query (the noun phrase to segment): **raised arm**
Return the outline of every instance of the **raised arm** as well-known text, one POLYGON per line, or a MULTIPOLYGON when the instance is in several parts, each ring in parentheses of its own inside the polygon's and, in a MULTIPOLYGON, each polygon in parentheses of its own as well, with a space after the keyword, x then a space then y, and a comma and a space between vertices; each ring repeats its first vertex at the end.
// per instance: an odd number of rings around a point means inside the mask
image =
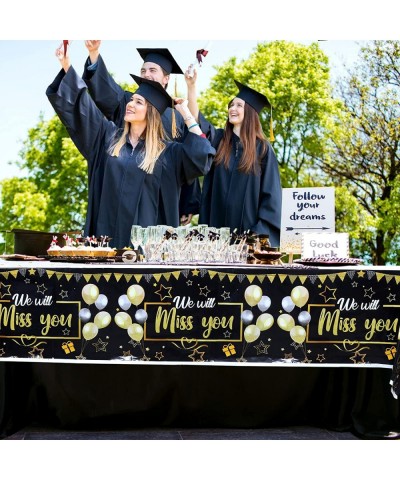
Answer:
POLYGON ((196 83, 197 79, 197 71, 195 67, 191 75, 188 68, 185 72, 184 76, 187 86, 187 90, 188 108, 192 113, 196 121, 199 122, 199 109, 197 101, 196 83))
POLYGON ((115 81, 109 73, 102 57, 99 52, 101 41, 97 40, 86 40, 85 45, 88 50, 89 56, 85 63, 82 79, 86 82, 91 96, 97 106, 107 119, 111 120, 119 127, 123 126, 126 105, 132 96, 132 92, 125 92, 115 81))
POLYGON ((49 100, 60 119, 67 129, 71 138, 84 157, 88 160, 89 164, 95 160, 101 150, 104 149, 105 142, 114 135, 115 127, 112 123, 107 121, 92 100, 87 91, 87 87, 84 81, 78 76, 71 64, 68 50, 66 56, 62 48, 56 49, 56 55, 62 67, 62 69, 46 90, 46 94, 49 100))

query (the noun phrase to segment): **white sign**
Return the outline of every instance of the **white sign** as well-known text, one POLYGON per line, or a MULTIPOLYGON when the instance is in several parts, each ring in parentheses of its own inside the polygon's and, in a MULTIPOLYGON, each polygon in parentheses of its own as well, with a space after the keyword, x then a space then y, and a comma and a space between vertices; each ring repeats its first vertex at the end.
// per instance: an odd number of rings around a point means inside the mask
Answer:
POLYGON ((301 254, 302 258, 326 257, 329 258, 349 258, 349 237, 348 233, 302 233, 302 252, 301 254))
POLYGON ((301 253, 302 245, 302 233, 306 233, 315 232, 319 233, 335 231, 335 210, 334 187, 312 187, 308 188, 283 188, 282 193, 281 234, 280 239, 280 251, 288 253, 301 253))

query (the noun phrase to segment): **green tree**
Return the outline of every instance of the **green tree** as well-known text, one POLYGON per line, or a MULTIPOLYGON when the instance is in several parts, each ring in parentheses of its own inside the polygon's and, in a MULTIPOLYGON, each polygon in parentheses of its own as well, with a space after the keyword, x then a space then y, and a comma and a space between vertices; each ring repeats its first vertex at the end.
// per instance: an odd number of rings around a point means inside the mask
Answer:
POLYGON ((361 49, 358 62, 337 84, 337 92, 344 104, 344 109, 336 119, 336 130, 332 138, 332 149, 329 156, 326 156, 320 164, 322 170, 330 176, 335 184, 344 186, 357 202, 361 226, 352 246, 364 257, 370 257, 373 264, 400 263, 400 247, 399 242, 400 226, 398 221, 400 210, 399 204, 400 194, 400 151, 399 147, 400 135, 400 41, 374 41, 361 49))
MULTIPOLYGON (((332 125, 330 119, 340 107, 340 103, 332 98, 332 88, 330 82, 328 59, 316 42, 308 46, 284 41, 259 43, 248 59, 238 62, 234 56, 217 69, 216 75, 212 78, 209 89, 199 98, 199 105, 206 118, 217 127, 223 127, 226 121, 228 101, 237 93, 235 79, 266 95, 273 107, 272 111, 275 140, 273 144, 279 163, 283 187, 320 186, 322 181, 314 167, 316 159, 322 158, 325 154, 325 149, 332 125)), ((269 132, 271 112, 264 110, 261 115, 261 120, 265 133, 269 132)))

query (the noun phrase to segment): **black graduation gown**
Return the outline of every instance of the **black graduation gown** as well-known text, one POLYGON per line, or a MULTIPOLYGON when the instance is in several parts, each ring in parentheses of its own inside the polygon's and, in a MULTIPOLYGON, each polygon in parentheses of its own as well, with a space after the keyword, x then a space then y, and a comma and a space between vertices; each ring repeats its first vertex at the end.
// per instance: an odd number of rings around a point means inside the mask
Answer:
MULTIPOLYGON (((82 79, 86 82, 89 89, 90 94, 98 107, 108 119, 112 120, 118 127, 123 127, 126 105, 130 100, 132 96, 132 92, 125 91, 117 84, 109 73, 100 54, 99 56, 96 70, 88 70, 91 61, 87 58, 82 79)), ((179 210, 178 219, 176 218, 175 211, 173 204, 175 200, 171 194, 167 180, 163 180, 158 223, 169 225, 176 227, 180 223, 179 219, 182 215, 195 214, 199 213, 201 191, 200 184, 198 179, 182 185, 179 201, 179 210)), ((164 129, 169 138, 182 142, 184 137, 188 132, 182 117, 179 112, 175 111, 176 126, 178 134, 176 138, 172 138, 172 113, 174 109, 168 107, 162 115, 162 120, 164 129)))
POLYGON ((45 93, 82 155, 87 159, 89 191, 88 206, 85 228, 85 235, 108 236, 112 238, 110 245, 117 248, 122 248, 129 245, 131 225, 135 224, 144 226, 156 225, 162 176, 168 179, 171 195, 175 200, 175 213, 178 214, 178 198, 181 184, 205 174, 210 167, 215 151, 207 140, 197 135, 189 133, 183 143, 169 142, 157 162, 153 174, 148 174, 140 169, 142 142, 133 149, 130 143, 124 145, 118 157, 111 156, 108 152, 110 145, 121 130, 112 122, 106 119, 97 107, 88 93, 86 85, 71 66, 66 74, 62 69, 45 93))
MULTIPOLYGON (((199 222, 218 228, 223 227, 230 227, 232 232, 235 228, 239 234, 248 230, 260 234, 269 234, 271 246, 279 246, 280 236, 282 193, 278 163, 272 146, 268 144, 268 149, 261 162, 261 174, 246 174, 239 172, 237 168, 243 151, 239 138, 234 133, 228 170, 222 165, 213 164, 209 172, 204 179, 199 218, 199 222)), ((223 135, 223 129, 216 129, 200 115, 200 121, 203 131, 208 132, 212 145, 217 149, 223 135)))

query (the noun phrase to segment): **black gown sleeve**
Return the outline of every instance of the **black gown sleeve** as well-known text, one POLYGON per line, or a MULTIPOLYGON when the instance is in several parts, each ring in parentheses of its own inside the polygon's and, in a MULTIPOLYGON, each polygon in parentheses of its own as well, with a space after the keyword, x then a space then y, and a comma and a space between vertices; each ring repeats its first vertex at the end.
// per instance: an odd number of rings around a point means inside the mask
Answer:
POLYGON ((90 94, 95 103, 100 110, 107 118, 115 123, 119 128, 123 126, 126 106, 133 94, 132 92, 124 91, 115 81, 109 73, 102 57, 99 55, 96 70, 87 70, 90 63, 89 59, 86 61, 83 75, 83 79, 87 85, 90 94))
POLYGON ((282 192, 278 162, 274 151, 271 145, 268 145, 268 149, 262 161, 262 166, 261 183, 257 223, 250 229, 256 233, 268 233, 273 246, 279 245, 280 237, 281 218, 282 196, 282 192))
POLYGON ((111 122, 107 121, 104 116, 96 106, 88 93, 86 84, 77 74, 73 67, 70 67, 66 74, 62 69, 46 90, 46 94, 51 104, 62 122, 65 126, 71 138, 82 155, 87 159, 90 169, 92 164, 104 153, 105 145, 108 144, 115 133, 115 125, 111 122))

